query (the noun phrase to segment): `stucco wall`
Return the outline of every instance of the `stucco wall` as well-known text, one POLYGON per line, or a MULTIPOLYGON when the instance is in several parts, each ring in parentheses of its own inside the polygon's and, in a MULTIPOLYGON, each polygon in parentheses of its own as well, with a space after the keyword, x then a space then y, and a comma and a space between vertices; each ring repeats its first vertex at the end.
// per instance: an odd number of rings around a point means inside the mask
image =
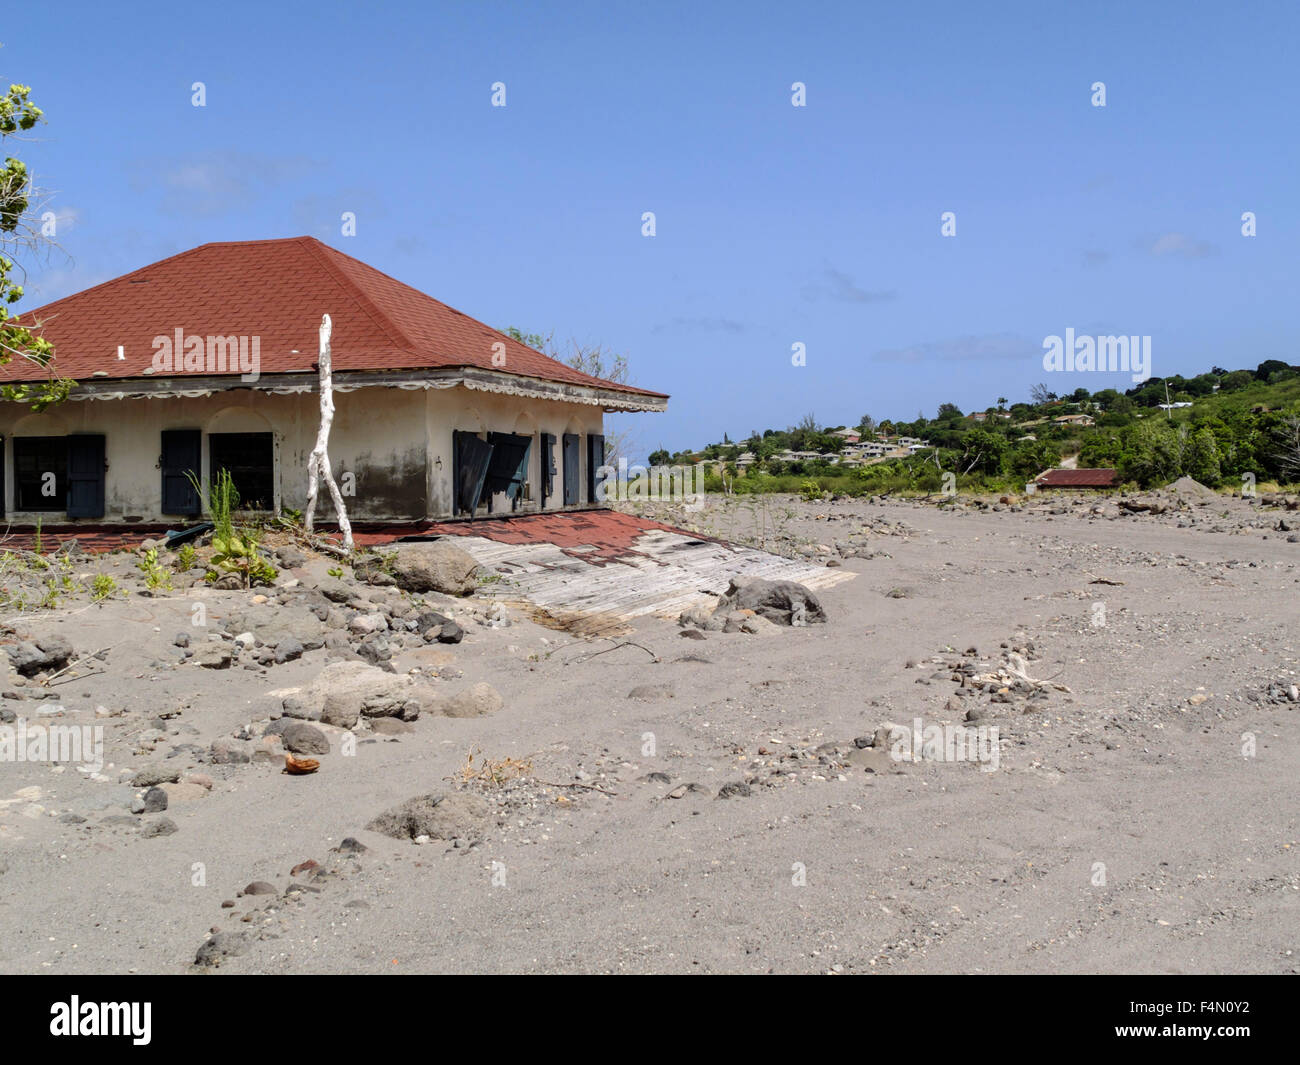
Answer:
MULTIPOLYGON (((352 493, 345 500, 353 520, 410 520, 451 516, 453 431, 520 433, 534 437, 529 462, 530 501, 520 503, 519 511, 539 509, 541 457, 539 433, 601 433, 602 413, 598 406, 500 395, 458 387, 447 389, 413 390, 366 388, 335 395, 336 413, 330 440, 330 458, 340 484, 350 480, 352 493)), ((274 441, 276 507, 304 508, 306 500, 306 463, 318 431, 319 399, 315 394, 273 395, 248 389, 202 397, 71 401, 37 415, 18 404, 0 403, 0 432, 4 437, 4 503, 6 519, 19 524, 36 521, 38 514, 14 511, 13 438, 99 432, 105 436, 106 460, 104 523, 132 521, 176 523, 179 519, 161 512, 160 433, 172 429, 202 429, 202 477, 207 485, 210 433, 271 431, 274 441)), ((546 509, 561 509, 563 472, 557 443, 554 488, 546 509)), ((332 520, 333 509, 323 488, 317 516, 332 520)), ((38 515, 47 525, 68 520, 62 512, 38 515)), ((492 510, 497 513, 510 510, 504 496, 498 495, 492 510)), ((583 443, 580 479, 585 486, 587 449, 583 443)))

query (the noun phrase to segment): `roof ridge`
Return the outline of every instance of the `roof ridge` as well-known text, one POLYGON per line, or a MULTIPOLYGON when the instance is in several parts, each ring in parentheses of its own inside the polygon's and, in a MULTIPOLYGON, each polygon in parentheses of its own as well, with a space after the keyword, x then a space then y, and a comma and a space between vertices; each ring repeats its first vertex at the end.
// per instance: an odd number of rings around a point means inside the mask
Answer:
POLYGON ((358 306, 392 339, 398 341, 398 346, 413 353, 417 351, 417 345, 374 301, 358 284, 345 274, 326 252, 344 256, 356 262, 361 262, 311 236, 292 238, 308 250, 313 256, 346 291, 350 292, 358 306))

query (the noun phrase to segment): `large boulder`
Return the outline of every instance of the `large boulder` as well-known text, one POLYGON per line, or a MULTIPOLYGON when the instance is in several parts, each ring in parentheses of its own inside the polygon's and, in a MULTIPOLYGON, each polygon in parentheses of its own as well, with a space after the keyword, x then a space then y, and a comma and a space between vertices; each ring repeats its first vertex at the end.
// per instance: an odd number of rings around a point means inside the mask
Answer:
POLYGON ((411 676, 394 674, 360 661, 344 661, 330 664, 300 693, 284 699, 285 713, 300 717, 303 710, 320 712, 320 720, 327 724, 346 729, 354 728, 362 717, 397 717, 407 721, 416 719, 424 708, 432 702, 432 690, 411 676))
POLYGON ((74 653, 72 646, 65 637, 58 635, 50 635, 31 642, 24 641, 4 647, 15 670, 23 676, 31 677, 39 673, 60 670, 68 664, 74 653))
POLYGON ((283 606, 269 603, 250 607, 227 618, 224 623, 229 631, 239 633, 249 632, 262 644, 273 648, 287 641, 294 641, 307 651, 321 648, 324 644, 325 623, 307 606, 283 606))
POLYGON ((774 581, 755 577, 737 577, 732 579, 727 592, 719 602, 714 611, 714 617, 724 617, 734 612, 748 610, 780 625, 799 625, 826 622, 826 614, 815 594, 805 586, 793 581, 783 580, 774 581))
POLYGON ((474 574, 478 564, 467 552, 447 541, 432 541, 398 545, 389 556, 389 569, 399 588, 411 592, 436 592, 456 596, 470 595, 477 587, 477 580, 474 574))
POLYGON ((296 754, 330 754, 330 742, 323 731, 313 725, 300 721, 291 721, 280 732, 282 742, 285 749, 296 754))

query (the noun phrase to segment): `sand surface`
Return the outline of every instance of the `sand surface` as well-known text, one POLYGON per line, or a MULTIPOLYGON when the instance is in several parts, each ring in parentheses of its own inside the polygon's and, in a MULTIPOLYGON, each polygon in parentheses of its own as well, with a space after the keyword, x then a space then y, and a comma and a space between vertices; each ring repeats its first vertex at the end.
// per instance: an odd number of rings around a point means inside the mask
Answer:
MULTIPOLYGON (((1276 528, 1280 513, 1208 503, 1184 513, 1111 517, 1082 504, 999 510, 851 500, 814 504, 777 500, 780 547, 839 562, 858 577, 820 593, 828 623, 761 634, 709 632, 695 640, 670 619, 642 619, 625 640, 586 640, 539 626, 512 610, 508 627, 489 628, 475 600, 441 603, 467 630, 461 644, 402 647, 393 660, 398 672, 418 666, 449 693, 486 681, 504 698, 500 711, 472 719, 424 715, 394 735, 359 734, 354 754, 342 754, 340 729, 314 775, 284 775, 279 756, 241 765, 210 764, 212 742, 278 718, 284 693, 309 684, 327 664, 328 648, 268 668, 205 669, 181 660, 173 636, 190 627, 193 598, 182 591, 10 620, 20 634, 63 633, 80 653, 111 645, 106 662, 57 682, 58 722, 104 726, 106 763, 97 780, 73 765, 0 763, 0 972, 1021 972, 1300 972, 1300 706, 1284 693, 1300 680, 1300 546, 1276 528), (865 744, 882 724, 997 728, 997 770, 973 760, 899 760, 865 744), (485 799, 454 839, 397 840, 365 828, 380 813, 418 794, 467 792, 485 799), (123 781, 153 764, 210 779, 180 790, 163 814, 129 812, 144 790, 123 781), (1010 664, 1039 684, 980 690, 970 680, 1010 664), (215 933, 234 946, 218 967, 195 965, 196 951, 215 933), (499 766, 496 781, 463 778, 469 752, 499 766), (177 830, 150 838, 140 828, 162 816, 177 830), (255 880, 272 884, 275 894, 237 894, 255 880), (368 849, 355 855, 333 851, 348 836, 368 849)), ((732 505, 693 514, 698 529, 768 536, 732 505)), ((34 722, 43 706, 10 670, 1 704, 34 722)), ((205 599, 215 625, 251 594, 221 591, 205 599)), ((310 560, 298 579, 323 581, 328 561, 310 560)))

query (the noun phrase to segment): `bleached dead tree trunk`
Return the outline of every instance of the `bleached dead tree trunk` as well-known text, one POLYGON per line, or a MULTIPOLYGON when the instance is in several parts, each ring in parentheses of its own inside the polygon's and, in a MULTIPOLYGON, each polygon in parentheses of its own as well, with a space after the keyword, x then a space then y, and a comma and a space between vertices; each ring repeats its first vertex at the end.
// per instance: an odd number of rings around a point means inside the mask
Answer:
POLYGON ((331 347, 332 321, 326 313, 322 318, 319 335, 320 425, 317 440, 308 462, 309 487, 304 521, 307 532, 312 532, 320 477, 324 479, 335 507, 344 540, 344 548, 350 552, 353 548, 352 531, 340 491, 333 477, 327 448, 334 411, 332 390, 331 347))

